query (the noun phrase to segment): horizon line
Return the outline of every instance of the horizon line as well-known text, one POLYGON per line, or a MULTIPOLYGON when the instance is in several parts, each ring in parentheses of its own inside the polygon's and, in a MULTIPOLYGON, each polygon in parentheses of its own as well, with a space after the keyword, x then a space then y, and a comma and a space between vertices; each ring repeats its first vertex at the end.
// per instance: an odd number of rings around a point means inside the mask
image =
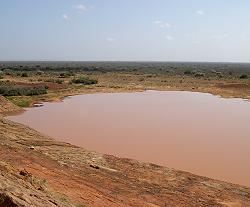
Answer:
POLYGON ((7 62, 7 63, 12 62, 31 62, 29 63, 35 62, 39 62, 43 63, 48 62, 79 62, 92 63, 96 62, 101 63, 139 63, 210 63, 225 64, 229 64, 227 63, 234 64, 250 64, 250 62, 238 61, 173 61, 155 60, 0 60, 0 63, 7 62))

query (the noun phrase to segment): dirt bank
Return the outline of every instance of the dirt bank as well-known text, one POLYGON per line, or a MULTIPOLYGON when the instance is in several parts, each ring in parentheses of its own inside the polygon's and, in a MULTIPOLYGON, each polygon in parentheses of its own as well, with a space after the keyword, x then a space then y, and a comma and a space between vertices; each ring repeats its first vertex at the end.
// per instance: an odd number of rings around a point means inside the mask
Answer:
POLYGON ((15 113, 22 112, 23 110, 22 108, 17 106, 11 102, 7 100, 7 99, 2 96, 0 96, 0 116, 5 114, 15 113))
POLYGON ((25 126, 8 121, 4 119, 0 119, 0 190, 0 206, 110 206, 223 206, 250 206, 250 188, 218 181, 165 167, 161 167, 153 164, 143 163, 129 159, 123 159, 112 156, 91 152, 69 144, 56 141, 37 132, 25 126))

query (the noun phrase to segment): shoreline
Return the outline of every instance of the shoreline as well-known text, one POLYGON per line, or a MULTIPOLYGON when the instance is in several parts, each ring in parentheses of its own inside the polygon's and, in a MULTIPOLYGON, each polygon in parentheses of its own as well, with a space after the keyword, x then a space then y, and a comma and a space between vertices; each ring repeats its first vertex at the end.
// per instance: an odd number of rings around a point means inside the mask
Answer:
POLYGON ((82 93, 73 93, 68 95, 60 96, 57 98, 53 100, 49 99, 42 101, 37 102, 37 101, 32 103, 30 106, 26 107, 21 107, 18 111, 14 111, 0 112, 0 116, 2 115, 3 117, 19 115, 25 112, 26 111, 25 108, 28 108, 43 107, 44 102, 45 103, 59 103, 64 101, 65 99, 76 96, 88 95, 101 94, 106 94, 125 93, 141 93, 149 91, 169 92, 186 92, 195 93, 208 94, 217 97, 221 99, 238 99, 242 101, 246 101, 249 102, 250 100, 250 98, 237 97, 233 97, 227 96, 222 95, 209 92, 201 91, 181 90, 169 90, 161 89, 163 90, 157 89, 144 89, 146 90, 142 90, 114 91, 96 91, 88 92, 86 91, 82 93), (36 104, 40 105, 42 106, 36 106, 36 104))
MULTIPOLYGON (((132 91, 126 92, 122 91, 116 92, 118 91, 114 91, 111 93, 106 91, 106 92, 101 91, 103 92, 87 93, 74 95, 66 96, 60 100, 60 102, 64 102, 66 99, 77 96, 91 95, 106 94, 115 94, 113 93, 119 94, 128 93, 126 94, 133 93, 144 93, 152 91, 157 92, 181 92, 194 93, 199 94, 199 93, 208 95, 213 96, 219 99, 223 99, 227 100, 229 98, 224 98, 220 96, 215 96, 214 94, 202 92, 186 91, 166 91, 160 90, 162 91, 156 90, 145 90, 143 91, 135 91, 137 92, 132 91)), ((26 111, 22 111, 22 112, 8 114, 4 117, 7 118, 6 116, 13 116, 21 114, 25 112, 26 111)), ((50 103, 58 103, 58 101, 54 101, 50 102, 51 101, 44 101, 46 102, 41 102, 41 106, 38 107, 43 107, 43 104, 50 103)), ((131 157, 121 156, 120 158, 133 159, 135 158, 131 157)), ((249 101, 241 98, 232 98, 235 99, 239 99, 239 101, 249 101)), ((199 175, 202 176, 209 176, 205 174, 202 175, 197 172, 195 173, 199 175)), ((230 180, 224 180, 221 178, 219 178, 225 182, 230 182, 230 180)), ((177 169, 184 169, 180 166, 178 166, 177 169)), ((79 147, 85 147, 84 145, 80 146, 81 145, 76 145, 79 147)), ((214 179, 219 179, 217 178, 210 175, 214 179)), ((189 172, 194 173, 192 170, 189 170, 189 172)), ((109 154, 111 155, 118 156, 114 154, 113 154, 109 154)), ((69 141, 69 143, 74 145, 74 143, 70 143, 69 141)), ((96 152, 100 152, 97 150, 97 151, 93 150, 96 152)), ((145 163, 148 160, 144 160, 145 163)), ((153 164, 160 165, 156 163, 155 163, 153 164)), ((237 184, 242 185, 242 182, 241 184, 237 183, 237 184)), ((57 139, 55 140, 59 140, 61 139, 57 139)), ((232 180, 231 183, 233 183, 232 180)), ((7 119, 10 120, 12 119, 7 119)), ((105 152, 108 153, 110 152, 105 152)), ((42 133, 44 133, 43 131, 42 133)), ((60 137, 59 135, 58 137, 60 137)), ((235 183, 236 185, 236 182, 235 183)), ((244 183, 243 184, 244 186, 244 183)))
MULTIPOLYGON (((197 89, 199 90, 184 88, 173 88, 151 87, 153 88, 148 87, 148 88, 141 89, 143 88, 123 88, 119 89, 107 88, 98 89, 100 88, 85 88, 81 91, 66 92, 65 95, 62 90, 57 92, 61 93, 62 92, 63 94, 58 95, 54 96, 55 91, 53 93, 42 96, 31 97, 33 98, 33 99, 28 107, 20 107, 23 108, 36 107, 35 104, 42 104, 48 102, 48 103, 59 102, 63 101, 65 98, 73 96, 84 95, 93 94, 114 93, 129 93, 144 92, 152 90, 153 91, 172 92, 170 91, 183 92, 200 93, 209 94, 225 99, 240 99, 244 101, 250 101, 250 95, 230 95, 226 93, 222 93, 217 91, 212 91, 213 88, 205 89, 197 89), (52 97, 49 96, 52 95, 52 97)), ((8 112, 6 113, 10 113, 12 112, 8 112)))

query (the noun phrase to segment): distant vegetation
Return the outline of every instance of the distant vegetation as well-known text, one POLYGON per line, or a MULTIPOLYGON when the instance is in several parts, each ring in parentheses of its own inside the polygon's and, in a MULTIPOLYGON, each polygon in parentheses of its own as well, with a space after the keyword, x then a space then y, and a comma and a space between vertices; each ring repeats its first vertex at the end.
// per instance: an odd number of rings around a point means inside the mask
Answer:
POLYGON ((88 85, 96 84, 99 82, 97 80, 93 79, 91 79, 87 77, 81 76, 83 77, 80 77, 76 79, 72 79, 71 82, 75 84, 79 84, 88 85))
POLYGON ((90 73, 99 72, 103 73, 112 72, 120 72, 143 73, 167 73, 179 75, 183 74, 188 75, 192 75, 194 71, 205 73, 207 75, 227 76, 238 75, 238 78, 242 74, 250 75, 250 64, 232 63, 211 63, 171 62, 39 62, 12 62, 0 62, 0 68, 6 75, 11 74, 21 74, 25 72, 29 75, 31 73, 35 73, 38 75, 40 75, 46 71, 49 72, 58 72, 59 78, 68 78, 72 76, 78 72, 86 72, 90 73))

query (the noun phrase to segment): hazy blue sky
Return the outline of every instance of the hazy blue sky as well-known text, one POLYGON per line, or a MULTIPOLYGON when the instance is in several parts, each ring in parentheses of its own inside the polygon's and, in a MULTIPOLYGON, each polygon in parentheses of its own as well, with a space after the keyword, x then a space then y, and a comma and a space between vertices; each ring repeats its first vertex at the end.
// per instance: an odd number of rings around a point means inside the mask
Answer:
POLYGON ((0 0, 0 60, 101 60, 174 61, 225 61, 250 62, 250 0, 244 0, 0 0))

